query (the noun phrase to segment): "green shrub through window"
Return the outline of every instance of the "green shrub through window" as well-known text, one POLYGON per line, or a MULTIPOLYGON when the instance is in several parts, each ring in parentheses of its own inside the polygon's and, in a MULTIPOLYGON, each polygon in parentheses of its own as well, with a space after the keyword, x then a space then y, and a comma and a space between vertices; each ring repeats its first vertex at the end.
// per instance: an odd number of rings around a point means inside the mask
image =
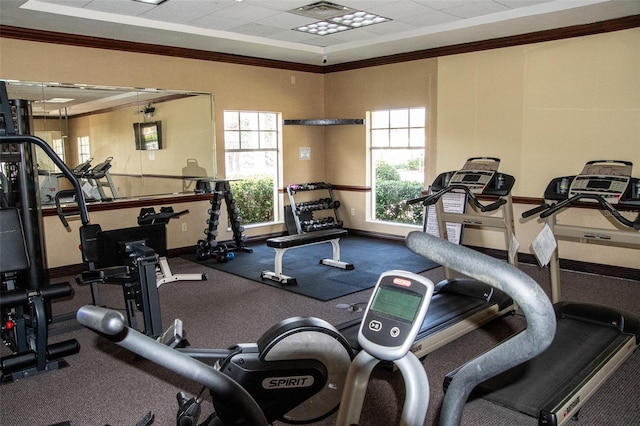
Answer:
POLYGON ((243 224, 250 224, 270 222, 274 222, 274 189, 273 178, 268 176, 262 177, 258 177, 254 176, 240 181, 233 181, 230 183, 234 198, 243 224))
POLYGON ((370 133, 370 153, 372 176, 374 191, 372 199, 372 216, 374 220, 420 225, 423 220, 423 206, 420 204, 408 206, 404 201, 422 196, 424 186, 426 109, 422 107, 389 110, 371 111, 367 129, 370 133))
POLYGON ((276 205, 278 198, 277 188, 278 182, 278 164, 280 160, 281 132, 281 119, 280 114, 273 112, 245 111, 224 111, 225 162, 227 178, 234 179, 230 183, 236 203, 243 224, 255 224, 277 221, 276 205))
POLYGON ((392 167, 384 163, 380 163, 377 168, 375 189, 376 203, 375 216, 377 220, 411 224, 423 224, 423 208, 422 204, 407 205, 404 201, 422 196, 423 185, 421 182, 409 181, 402 181, 397 171, 392 167))

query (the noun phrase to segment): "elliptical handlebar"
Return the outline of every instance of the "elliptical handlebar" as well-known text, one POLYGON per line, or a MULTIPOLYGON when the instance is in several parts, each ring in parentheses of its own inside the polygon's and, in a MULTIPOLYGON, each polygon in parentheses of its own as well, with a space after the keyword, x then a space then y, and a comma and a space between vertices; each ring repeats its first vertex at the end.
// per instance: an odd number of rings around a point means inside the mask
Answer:
POLYGON ((558 211, 582 200, 587 199, 594 200, 600 204, 604 210, 608 211, 614 219, 624 226, 638 230, 640 230, 640 212, 634 221, 626 218, 610 203, 601 196, 597 194, 576 194, 574 196, 553 204, 548 204, 546 203, 535 208, 522 213, 522 218, 527 218, 539 213, 540 218, 546 218, 557 213, 558 211))
POLYGON ((416 204, 421 202, 425 207, 436 203, 444 194, 457 190, 463 190, 467 195, 467 202, 471 203, 477 207, 482 212, 488 212, 496 210, 507 202, 505 199, 501 198, 491 204, 483 205, 469 189, 467 186, 459 184, 454 184, 442 189, 435 193, 414 199, 408 200, 405 203, 409 205, 416 204))
POLYGON ((246 425, 267 426, 268 424, 263 412, 249 393, 234 380, 211 367, 189 356, 179 352, 137 331, 125 326, 124 316, 119 312, 105 308, 92 305, 85 305, 78 310, 77 317, 79 323, 100 333, 120 346, 172 371, 184 377, 210 389, 211 393, 225 405, 244 416, 246 425))
POLYGON ((493 258, 468 248, 419 231, 413 231, 406 237, 406 244, 408 248, 421 256, 499 289, 511 297, 524 313, 528 325, 524 331, 464 365, 456 374, 446 392, 441 412, 441 425, 459 425, 464 405, 475 386, 485 380, 524 362, 534 357, 546 349, 551 343, 555 335, 556 323, 555 313, 550 300, 538 284, 530 277, 510 264, 497 261, 493 258))
MULTIPOLYGON (((33 144, 42 149, 45 153, 61 171, 64 176, 70 181, 74 189, 78 206, 78 211, 83 225, 89 224, 89 217, 87 208, 80 183, 77 178, 64 162, 60 158, 54 150, 44 141, 37 137, 29 135, 18 135, 16 136, 3 136, 0 140, 0 144, 33 144)), ((68 228, 68 223, 60 213, 61 209, 57 211, 64 226, 68 228)))

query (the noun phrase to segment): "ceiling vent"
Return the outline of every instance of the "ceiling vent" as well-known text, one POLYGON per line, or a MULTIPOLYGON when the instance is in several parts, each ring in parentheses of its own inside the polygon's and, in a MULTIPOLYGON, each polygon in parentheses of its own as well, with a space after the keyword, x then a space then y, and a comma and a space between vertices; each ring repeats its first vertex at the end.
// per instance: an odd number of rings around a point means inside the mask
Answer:
POLYGON ((325 1, 320 1, 288 11, 288 12, 315 19, 325 20, 355 11, 354 9, 325 1))

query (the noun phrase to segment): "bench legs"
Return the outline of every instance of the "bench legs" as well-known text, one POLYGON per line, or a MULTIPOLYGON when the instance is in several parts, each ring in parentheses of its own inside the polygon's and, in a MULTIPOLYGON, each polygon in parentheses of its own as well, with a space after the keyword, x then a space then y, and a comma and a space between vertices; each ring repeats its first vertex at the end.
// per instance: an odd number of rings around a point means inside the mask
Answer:
POLYGON ((262 280, 267 279, 278 282, 285 285, 297 285, 297 282, 295 278, 290 276, 284 275, 282 271, 282 262, 284 254, 288 249, 286 248, 274 248, 275 252, 274 271, 262 271, 261 276, 262 280))
POLYGON ((340 252, 339 239, 333 239, 329 241, 332 245, 333 255, 333 259, 323 259, 319 262, 324 265, 335 267, 348 270, 353 270, 355 265, 340 261, 340 252))
POLYGON ((278 282, 285 285, 296 285, 297 283, 296 278, 283 274, 283 258, 286 251, 294 248, 323 243, 330 242, 332 246, 333 255, 331 259, 321 259, 320 263, 324 265, 350 270, 354 270, 354 265, 346 262, 340 261, 340 253, 339 238, 329 240, 285 248, 274 248, 275 252, 274 271, 264 271, 260 274, 262 279, 267 279, 278 282))
POLYGON ((158 279, 156 284, 159 289, 161 285, 177 281, 206 281, 207 279, 206 274, 174 274, 172 273, 166 257, 159 257, 158 262, 160 269, 160 274, 158 274, 158 279))

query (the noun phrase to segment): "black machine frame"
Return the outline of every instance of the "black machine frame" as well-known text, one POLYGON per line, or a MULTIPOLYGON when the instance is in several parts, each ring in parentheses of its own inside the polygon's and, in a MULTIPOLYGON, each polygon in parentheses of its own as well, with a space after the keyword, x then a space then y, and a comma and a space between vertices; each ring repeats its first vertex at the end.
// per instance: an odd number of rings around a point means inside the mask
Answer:
MULTIPOLYGON (((39 199, 34 147, 40 147, 60 169, 65 177, 71 182, 77 197, 78 213, 84 225, 89 223, 87 210, 79 183, 72 173, 46 142, 34 136, 10 134, 11 130, 4 130, 11 135, 0 136, 0 162, 11 164, 12 176, 2 179, 2 207, 5 211, 4 215, 15 215, 16 219, 7 222, 14 223, 14 232, 21 232, 20 237, 11 239, 12 245, 3 248, 3 252, 18 254, 18 260, 24 253, 24 258, 11 265, 3 265, 2 276, 2 291, 0 295, 3 323, 2 337, 13 353, 0 361, 3 383, 63 367, 68 365, 62 357, 76 353, 81 349, 79 344, 74 338, 48 346, 48 325, 52 320, 49 304, 52 299, 70 296, 73 292, 70 283, 50 284, 46 270, 42 218, 39 199), (6 328, 7 323, 16 324, 10 329, 6 328)), ((68 225, 61 215, 63 224, 68 225)), ((10 240, 3 238, 3 244, 10 240)))
POLYGON ((85 228, 81 234, 83 259, 89 266, 89 270, 82 273, 78 282, 91 285, 93 303, 98 306, 103 306, 99 293, 99 283, 121 285, 122 287, 128 324, 135 329, 139 328, 135 315, 136 310, 142 311, 143 317, 142 331, 149 336, 158 337, 163 333, 156 269, 159 259, 158 253, 164 254, 166 247, 166 233, 165 224, 152 224, 143 226, 104 231, 97 225, 85 228))

